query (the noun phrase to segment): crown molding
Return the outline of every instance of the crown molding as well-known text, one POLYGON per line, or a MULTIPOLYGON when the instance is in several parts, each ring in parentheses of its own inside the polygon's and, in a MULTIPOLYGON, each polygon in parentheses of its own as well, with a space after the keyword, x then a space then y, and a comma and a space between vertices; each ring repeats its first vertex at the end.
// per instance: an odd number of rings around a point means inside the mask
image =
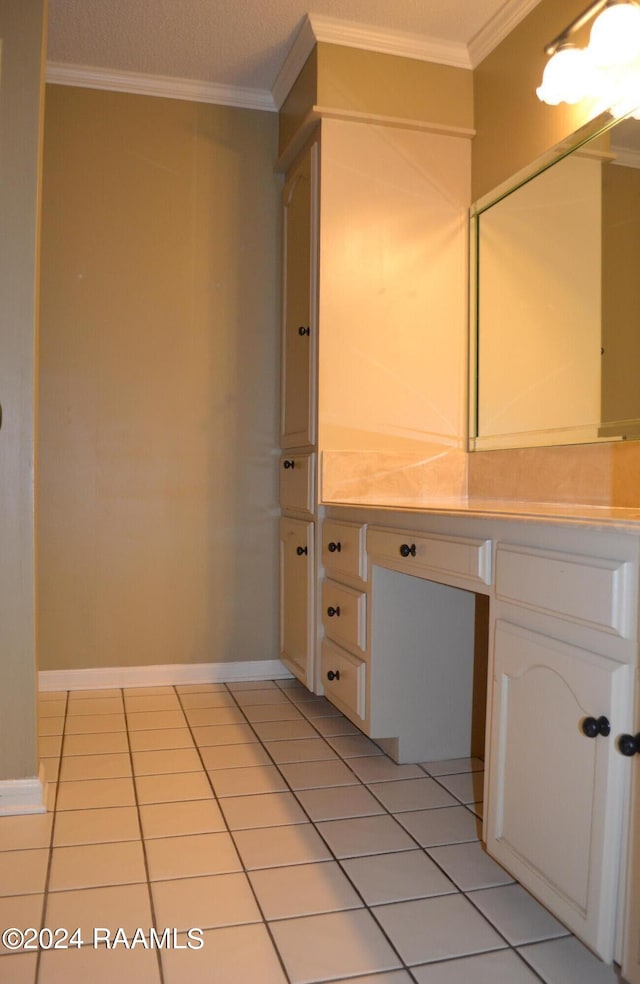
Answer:
POLYGON ((611 163, 636 169, 640 169, 640 151, 635 149, 619 146, 612 144, 611 146, 612 156, 611 163))
POLYGON ((283 63, 272 88, 271 93, 274 104, 279 111, 313 49, 317 40, 308 15, 307 15, 283 63))
POLYGON ((470 41, 468 47, 470 66, 474 68, 503 41, 513 29, 538 5, 542 0, 511 0, 504 7, 500 9, 480 31, 470 41))
POLYGON ((81 87, 231 106, 272 112, 277 109, 270 91, 216 84, 202 81, 95 68, 88 66, 47 62, 45 79, 49 83, 81 87))

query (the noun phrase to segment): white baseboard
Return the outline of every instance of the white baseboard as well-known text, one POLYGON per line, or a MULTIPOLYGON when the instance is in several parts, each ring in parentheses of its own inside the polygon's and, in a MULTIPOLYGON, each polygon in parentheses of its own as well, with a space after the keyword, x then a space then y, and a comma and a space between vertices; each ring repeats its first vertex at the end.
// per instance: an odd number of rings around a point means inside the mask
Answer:
POLYGON ((40 776, 18 779, 0 780, 0 816, 5 816, 23 814, 41 814, 46 812, 45 794, 46 784, 42 778, 42 766, 40 776))
POLYGON ((51 691, 82 690, 146 686, 253 681, 291 678, 292 674, 288 671, 280 660, 263 660, 223 663, 175 664, 123 667, 47 670, 39 672, 39 692, 51 691))

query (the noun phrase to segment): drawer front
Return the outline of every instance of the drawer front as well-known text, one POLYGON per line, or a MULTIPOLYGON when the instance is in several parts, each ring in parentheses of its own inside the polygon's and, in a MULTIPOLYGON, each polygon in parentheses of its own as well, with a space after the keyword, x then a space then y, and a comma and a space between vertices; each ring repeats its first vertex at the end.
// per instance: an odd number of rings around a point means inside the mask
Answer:
POLYGON ((592 626, 626 638, 630 635, 630 610, 631 564, 623 561, 612 561, 589 557, 501 544, 498 548, 496 562, 496 595, 500 600, 517 603, 533 609, 592 626))
POLYGON ((366 663, 324 638, 321 646, 322 680, 327 698, 350 718, 355 717, 364 722, 366 718, 366 663))
POLYGON ((283 454, 280 459, 280 504, 283 509, 288 509, 311 514, 314 510, 315 470, 315 455, 311 453, 303 454, 283 454))
POLYGON ((366 581, 365 532, 366 526, 340 522, 332 520, 325 520, 323 524, 322 541, 322 561, 324 569, 328 574, 347 577, 366 581))
POLYGON ((362 651, 366 650, 366 596, 364 592, 355 590, 325 577, 322 584, 322 618, 325 635, 351 649, 356 649, 362 651))
POLYGON ((416 534, 405 531, 395 531, 370 528, 367 535, 367 550, 372 561, 391 562, 394 568, 410 574, 426 575, 429 570, 487 584, 491 584, 491 540, 416 534))

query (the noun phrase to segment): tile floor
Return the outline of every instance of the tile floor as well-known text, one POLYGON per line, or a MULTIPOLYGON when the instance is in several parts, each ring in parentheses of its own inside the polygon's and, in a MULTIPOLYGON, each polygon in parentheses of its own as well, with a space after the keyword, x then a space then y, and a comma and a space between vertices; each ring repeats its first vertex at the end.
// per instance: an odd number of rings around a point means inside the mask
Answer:
POLYGON ((483 763, 469 760, 397 766, 324 699, 315 697, 293 680, 278 681, 42 694, 40 700, 41 752, 47 771, 50 811, 47 815, 0 818, 0 927, 79 930, 87 946, 12 953, 0 949, 0 981, 6 984, 134 981, 139 984, 294 984, 348 980, 356 984, 609 984, 618 979, 484 853, 478 840, 483 763), (180 948, 145 947, 150 927, 175 929, 180 948), (95 926, 111 932, 112 946, 91 946, 95 926), (188 949, 186 930, 201 928, 203 947, 188 949))

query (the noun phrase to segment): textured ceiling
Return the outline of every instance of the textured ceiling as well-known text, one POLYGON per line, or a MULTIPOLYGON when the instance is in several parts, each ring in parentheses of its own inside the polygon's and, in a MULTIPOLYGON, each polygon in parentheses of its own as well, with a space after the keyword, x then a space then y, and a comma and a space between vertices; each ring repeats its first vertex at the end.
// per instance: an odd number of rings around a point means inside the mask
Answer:
POLYGON ((514 0, 49 0, 48 61, 186 79, 269 91, 312 3, 311 13, 361 25, 467 45, 494 15, 514 5, 514 0))

